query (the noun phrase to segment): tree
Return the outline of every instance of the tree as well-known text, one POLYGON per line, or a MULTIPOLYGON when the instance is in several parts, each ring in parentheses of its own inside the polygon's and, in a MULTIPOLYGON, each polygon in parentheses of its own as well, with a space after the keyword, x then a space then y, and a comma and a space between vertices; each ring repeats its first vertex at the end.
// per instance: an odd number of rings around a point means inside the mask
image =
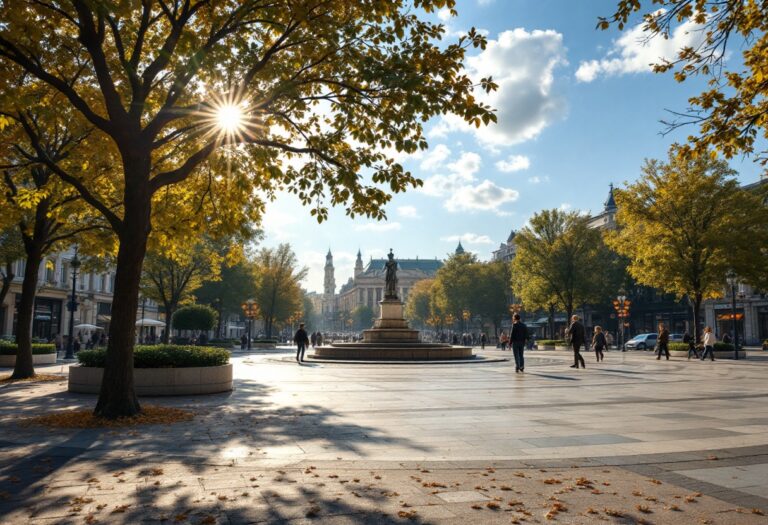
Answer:
POLYGON ((433 293, 433 308, 444 314, 451 314, 457 319, 461 319, 462 311, 466 309, 473 310, 477 297, 474 291, 474 286, 477 281, 477 257, 471 253, 452 254, 442 267, 436 272, 433 293))
POLYGON ((179 330, 193 330, 208 331, 213 329, 217 321, 217 312, 212 308, 206 305, 194 304, 196 305, 188 305, 178 309, 174 314, 172 320, 173 326, 179 330))
POLYGON ((219 313, 217 333, 221 335, 221 324, 229 315, 240 314, 242 303, 256 295, 256 273, 253 263, 246 260, 241 260, 231 265, 223 261, 220 271, 220 278, 215 281, 208 280, 203 282, 200 288, 196 290, 195 295, 199 303, 206 304, 216 309, 219 313))
POLYGON ((483 321, 492 321, 495 334, 501 325, 502 320, 508 313, 508 292, 510 288, 510 281, 511 277, 509 264, 501 261, 492 261, 487 263, 479 263, 477 271, 478 276, 474 291, 475 297, 473 315, 478 315, 483 321))
POLYGON ((645 161, 642 179, 616 192, 618 230, 608 237, 608 243, 615 250, 629 259, 628 272, 638 283, 658 288, 681 297, 687 294, 692 304, 695 338, 699 338, 701 304, 704 299, 722 297, 727 270, 733 270, 746 281, 757 284, 764 280, 768 257, 768 210, 759 195, 740 189, 733 170, 722 160, 714 159, 708 155, 690 159, 683 157, 673 146, 665 163, 655 160, 645 161))
POLYGON ((358 331, 371 328, 374 320, 374 311, 370 306, 362 304, 355 307, 351 312, 351 317, 354 329, 358 331))
POLYGON ((264 321, 266 337, 271 339, 273 327, 286 321, 296 313, 302 311, 303 304, 300 283, 306 276, 308 268, 299 268, 295 253, 288 244, 280 244, 276 249, 264 248, 259 251, 255 261, 256 271, 256 291, 254 298, 264 321))
MULTIPOLYGON (((204 280, 215 281, 221 277, 219 273, 227 255, 226 250, 205 236, 200 242, 178 247, 168 253, 157 250, 148 251, 143 268, 142 294, 163 305, 167 323, 172 321, 174 313, 180 304, 194 300, 193 293, 203 284, 204 280)), ((163 343, 167 343, 172 327, 169 323, 164 334, 163 343)), ((229 247, 239 252, 238 247, 229 247)))
MULTIPOLYGON (((294 0, 227 2, 223 0, 183 0, 104 3, 81 0, 26 3, 14 0, 0 4, 0 58, 6 83, 42 82, 63 95, 58 102, 73 109, 95 130, 93 140, 100 155, 109 155, 120 170, 108 189, 94 184, 89 170, 50 159, 33 139, 40 160, 104 216, 119 239, 110 341, 96 415, 111 418, 132 415, 141 410, 133 388, 132 352, 142 264, 154 222, 152 213, 164 195, 185 189, 192 195, 226 194, 231 204, 220 211, 223 226, 243 224, 243 214, 257 220, 263 204, 252 196, 255 187, 269 194, 281 187, 297 194, 319 220, 327 218, 327 203, 345 206, 348 214, 384 218, 383 205, 397 192, 421 183, 383 152, 387 148, 410 153, 427 147, 422 124, 433 116, 450 112, 477 126, 495 121, 495 114, 474 97, 475 86, 461 69, 468 47, 485 47, 486 39, 472 29, 453 44, 442 44, 445 26, 420 19, 415 11, 398 0, 350 2, 294 0), (360 174, 370 172, 370 184, 360 174)), ((454 0, 417 0, 413 5, 427 12, 454 7, 454 0)), ((487 92, 497 87, 490 78, 483 78, 478 86, 487 92)), ((201 231, 208 224, 189 224, 191 231, 201 231)))
POLYGON ((423 327, 433 314, 432 303, 432 290, 435 284, 434 279, 424 279, 416 282, 409 292, 405 307, 405 317, 410 320, 418 323, 423 327))
POLYGON ((553 303, 564 310, 570 319, 577 305, 595 300, 600 297, 601 283, 610 256, 599 231, 588 226, 589 217, 575 212, 566 212, 554 209, 535 214, 530 220, 530 225, 520 230, 516 236, 517 252, 512 264, 512 284, 516 294, 520 296, 528 307, 542 307, 546 305, 553 311, 553 303))
POLYGON ((19 233, 25 259, 25 269, 17 312, 17 328, 16 335, 18 347, 13 374, 13 379, 23 379, 35 376, 32 349, 32 327, 40 267, 45 255, 71 243, 83 234, 103 227, 91 211, 83 206, 79 194, 55 177, 53 171, 45 165, 37 162, 34 148, 28 141, 28 131, 32 130, 41 141, 36 145, 48 157, 57 161, 67 158, 77 158, 77 149, 87 133, 68 126, 66 112, 57 119, 46 120, 43 113, 20 109, 15 112, 0 114, 4 120, 0 125, 2 140, 0 144, 0 157, 4 169, 2 181, 3 193, 2 203, 4 212, 0 226, 14 224, 19 233))
MULTIPOLYGON (((756 145, 768 138, 767 116, 768 112, 768 85, 765 81, 765 73, 768 68, 768 3, 760 1, 721 0, 631 0, 621 0, 613 16, 599 18, 598 27, 607 30, 613 23, 622 30, 633 14, 646 8, 643 28, 650 38, 669 38, 671 33, 682 24, 690 24, 686 31, 695 31, 694 43, 679 50, 676 57, 653 65, 656 72, 675 70, 674 77, 680 83, 691 77, 706 77, 709 87, 689 100, 690 106, 685 113, 676 113, 677 119, 667 123, 670 129, 693 124, 699 127, 699 135, 689 137, 690 145, 683 146, 681 153, 707 154, 713 147, 728 159, 740 153, 753 154, 756 145), (730 59, 739 69, 726 70, 726 60, 735 41, 741 50, 742 61, 730 59)), ((757 160, 765 165, 767 151, 758 151, 757 160)))

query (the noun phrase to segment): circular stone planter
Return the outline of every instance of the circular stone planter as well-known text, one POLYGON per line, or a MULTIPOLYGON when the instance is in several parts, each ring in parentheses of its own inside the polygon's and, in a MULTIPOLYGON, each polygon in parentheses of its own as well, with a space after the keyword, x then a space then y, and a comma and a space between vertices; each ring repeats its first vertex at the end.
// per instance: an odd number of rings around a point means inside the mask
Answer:
POLYGON ((572 351, 573 349, 572 347, 566 346, 558 345, 554 347, 555 350, 560 351, 572 351))
MULTIPOLYGON (((226 392, 233 390, 233 364, 219 366, 178 368, 134 368, 134 382, 136 394, 140 396, 159 396, 208 394, 226 392)), ((86 367, 74 365, 69 368, 69 377, 68 388, 70 392, 95 394, 100 391, 104 368, 86 367)))
MULTIPOLYGON (((714 354, 715 359, 734 359, 734 351, 715 351, 714 354)), ((688 354, 688 350, 684 351, 670 351, 670 357, 678 357, 687 358, 688 354)), ((740 359, 745 359, 747 358, 745 350, 740 350, 738 354, 740 359)), ((699 351, 699 355, 702 356, 702 351, 699 351)), ((693 360, 695 357, 692 357, 693 360)), ((709 356, 707 359, 709 360, 709 356)))
POLYGON ((274 349, 277 347, 277 343, 260 343, 252 342, 251 345, 251 349, 274 349))
MULTIPOLYGON (((57 358, 55 353, 48 354, 33 354, 33 365, 50 364, 55 364, 57 358)), ((0 367, 14 367, 16 362, 16 355, 0 355, 0 367)))
POLYGON ((552 351, 556 349, 556 347, 552 345, 537 345, 537 350, 547 351, 552 351))

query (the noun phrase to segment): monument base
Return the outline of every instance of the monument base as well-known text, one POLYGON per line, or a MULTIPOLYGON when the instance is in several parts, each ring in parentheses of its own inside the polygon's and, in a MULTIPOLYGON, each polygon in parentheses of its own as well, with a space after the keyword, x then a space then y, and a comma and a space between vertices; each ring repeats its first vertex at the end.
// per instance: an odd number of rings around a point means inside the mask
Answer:
POLYGON ((333 343, 315 348, 314 354, 310 356, 315 359, 330 360, 397 361, 423 361, 467 359, 474 358, 471 347, 454 346, 441 343, 423 343, 419 341, 419 331, 410 328, 404 317, 404 304, 397 299, 387 298, 379 303, 381 312, 379 318, 375 320, 373 328, 363 331, 363 338, 362 342, 340 343, 333 343))

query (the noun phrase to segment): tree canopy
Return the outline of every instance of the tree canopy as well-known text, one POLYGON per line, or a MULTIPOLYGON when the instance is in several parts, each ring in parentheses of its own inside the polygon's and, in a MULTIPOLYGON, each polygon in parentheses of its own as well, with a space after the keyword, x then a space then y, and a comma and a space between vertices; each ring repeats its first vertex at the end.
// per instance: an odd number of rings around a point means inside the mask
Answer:
POLYGON ((714 159, 709 155, 688 159, 679 155, 676 148, 671 148, 667 162, 648 160, 642 168, 643 178, 615 192, 618 230, 608 237, 608 243, 615 250, 629 259, 628 272, 638 283, 658 288, 681 297, 686 295, 692 300, 695 329, 698 333, 700 308, 703 299, 721 297, 725 286, 725 275, 731 269, 743 279, 759 287, 765 286, 768 263, 768 210, 760 195, 740 189, 734 172, 725 161, 714 159))
POLYGON ((275 248, 263 248, 258 252, 254 261, 256 274, 255 294, 253 298, 257 305, 263 319, 267 338, 271 337, 273 328, 293 317, 301 315, 304 307, 303 298, 300 282, 307 275, 307 268, 299 268, 296 256, 289 244, 281 244, 275 248))
POLYGON ((182 330, 195 330, 208 331, 213 329, 216 324, 218 314, 214 309, 206 305, 193 304, 180 308, 174 313, 172 321, 175 329, 182 330))
MULTIPOLYGON (((598 27, 606 30, 614 23, 621 30, 629 23, 633 14, 645 10, 643 14, 643 28, 650 38, 669 38, 672 32, 683 23, 690 24, 687 30, 696 32, 693 44, 678 50, 676 58, 661 59, 654 67, 657 72, 673 71, 676 81, 683 82, 690 77, 704 77, 708 82, 708 87, 698 95, 690 98, 687 113, 676 112, 677 118, 667 123, 673 128, 689 124, 699 126, 699 135, 689 137, 690 144, 681 149, 682 154, 693 152, 707 154, 713 148, 730 158, 741 153, 750 154, 758 147, 764 147, 764 139, 768 138, 768 84, 765 79, 768 68, 768 3, 761 1, 719 0, 619 0, 616 11, 610 16, 599 18, 598 27), (728 59, 734 46, 741 51, 741 60, 728 59), (735 67, 727 68, 726 60, 735 67)), ((757 151, 757 159, 764 164, 768 159, 768 150, 757 151)))
POLYGON ((574 211, 569 212, 553 209, 537 213, 530 220, 530 225, 521 229, 516 236, 517 251, 511 270, 513 290, 522 300, 527 309, 545 308, 551 310, 552 305, 558 306, 570 317, 577 306, 601 299, 605 289, 612 286, 607 280, 606 270, 611 262, 611 255, 603 242, 600 230, 588 227, 589 217, 574 211))

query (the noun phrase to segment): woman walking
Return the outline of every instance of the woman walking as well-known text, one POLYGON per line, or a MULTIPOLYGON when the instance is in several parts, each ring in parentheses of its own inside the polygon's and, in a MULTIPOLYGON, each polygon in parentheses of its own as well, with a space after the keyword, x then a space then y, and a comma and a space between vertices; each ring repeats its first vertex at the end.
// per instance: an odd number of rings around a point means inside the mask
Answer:
POLYGON ((595 326, 594 329, 595 332, 593 338, 592 343, 595 353, 597 362, 604 360, 604 351, 607 346, 607 339, 600 326, 595 326))
POLYGON ((714 359, 714 347, 716 340, 713 332, 711 327, 707 326, 704 330, 703 340, 704 350, 702 355, 701 360, 705 360, 708 354, 712 362, 714 359))

